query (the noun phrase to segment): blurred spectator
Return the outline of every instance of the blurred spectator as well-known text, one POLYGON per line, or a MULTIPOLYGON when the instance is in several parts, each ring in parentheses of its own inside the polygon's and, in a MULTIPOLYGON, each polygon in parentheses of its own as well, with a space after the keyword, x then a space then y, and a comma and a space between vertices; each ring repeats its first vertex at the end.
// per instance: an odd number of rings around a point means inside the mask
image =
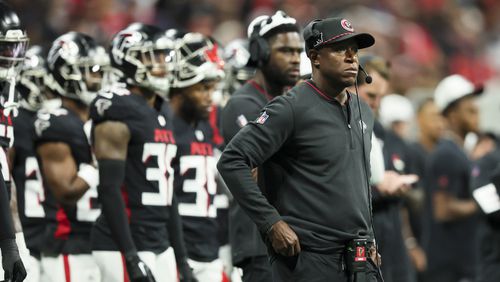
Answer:
POLYGON ((428 258, 428 267, 425 282, 443 282, 472 281, 476 273, 476 231, 478 226, 476 217, 477 207, 471 196, 472 164, 465 153, 464 146, 466 135, 470 132, 478 132, 478 111, 477 106, 474 102, 474 95, 480 93, 483 89, 475 88, 473 84, 460 75, 453 75, 445 78, 437 85, 434 96, 436 104, 446 120, 447 127, 446 138, 438 143, 426 166, 428 185, 426 185, 426 202, 427 206, 423 219, 425 228, 423 242, 428 258))

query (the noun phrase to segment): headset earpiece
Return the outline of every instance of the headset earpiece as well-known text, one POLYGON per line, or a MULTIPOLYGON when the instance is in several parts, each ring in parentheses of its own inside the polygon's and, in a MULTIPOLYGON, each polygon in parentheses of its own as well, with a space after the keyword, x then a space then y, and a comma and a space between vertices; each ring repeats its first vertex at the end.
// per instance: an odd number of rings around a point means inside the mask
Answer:
POLYGON ((283 25, 296 25, 296 20, 292 18, 287 15, 282 11, 278 11, 272 16, 260 16, 254 19, 250 25, 247 33, 249 37, 249 43, 250 59, 252 64, 256 64, 259 67, 266 64, 269 60, 271 55, 271 49, 267 40, 262 36, 264 36, 273 29, 283 25))
POLYGON ((266 39, 262 38, 259 34, 260 30, 264 21, 266 21, 268 25, 273 19, 269 17, 265 20, 255 25, 254 29, 250 38, 249 42, 250 60, 254 63, 259 67, 267 63, 269 59, 270 55, 270 48, 268 43, 266 39))

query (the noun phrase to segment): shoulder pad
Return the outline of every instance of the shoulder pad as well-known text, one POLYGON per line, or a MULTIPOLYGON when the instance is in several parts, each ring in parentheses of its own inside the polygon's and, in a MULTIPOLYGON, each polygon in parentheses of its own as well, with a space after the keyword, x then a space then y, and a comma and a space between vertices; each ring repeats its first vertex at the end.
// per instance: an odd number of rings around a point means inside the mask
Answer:
POLYGON ((115 85, 115 86, 102 90, 96 98, 92 103, 90 107, 90 118, 96 123, 98 123, 107 120, 119 120, 123 118, 127 112, 133 105, 127 97, 131 95, 128 89, 121 85, 115 85))
POLYGON ((66 116, 68 115, 69 111, 61 107, 56 109, 43 109, 37 112, 36 118, 34 122, 34 126, 37 139, 55 140, 67 134, 73 130, 68 128, 66 116))

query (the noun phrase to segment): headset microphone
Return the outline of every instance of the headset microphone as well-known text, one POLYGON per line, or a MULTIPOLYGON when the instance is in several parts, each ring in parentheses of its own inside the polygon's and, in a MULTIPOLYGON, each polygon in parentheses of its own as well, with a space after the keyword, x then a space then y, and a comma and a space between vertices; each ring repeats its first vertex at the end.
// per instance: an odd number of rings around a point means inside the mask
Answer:
POLYGON ((367 84, 371 84, 373 79, 372 78, 364 69, 360 63, 359 66, 359 70, 361 70, 365 75, 365 81, 367 84))

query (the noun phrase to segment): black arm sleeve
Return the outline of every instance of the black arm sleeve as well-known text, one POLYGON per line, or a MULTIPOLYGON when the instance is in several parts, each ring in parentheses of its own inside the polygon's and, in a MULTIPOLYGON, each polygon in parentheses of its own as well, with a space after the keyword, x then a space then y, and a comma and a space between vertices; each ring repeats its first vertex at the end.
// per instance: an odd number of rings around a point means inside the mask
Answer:
POLYGON ((15 231, 13 223, 12 216, 10 209, 8 191, 5 183, 3 177, 2 173, 0 173, 0 241, 6 239, 15 239, 15 231))
POLYGON ((177 263, 179 263, 187 258, 186 249, 183 237, 183 230, 181 218, 178 212, 178 204, 175 194, 173 197, 171 209, 171 218, 169 222, 168 230, 175 253, 177 263))
POLYGON ((125 177, 125 161, 121 160, 102 159, 98 160, 100 183, 98 187, 98 197, 102 205, 102 212, 106 220, 117 245, 122 253, 127 254, 137 252, 131 233, 127 216, 125 212, 125 205, 120 193, 120 187, 125 177))
POLYGON ((218 163, 218 169, 229 189, 242 208, 256 224, 260 232, 264 234, 269 230, 272 225, 281 219, 279 213, 267 200, 251 176, 251 169, 260 165, 280 149, 293 132, 293 113, 290 103, 283 97, 278 97, 268 104, 256 122, 252 122, 241 129, 227 146, 218 163))
POLYGON ((168 228, 170 239, 171 237, 171 243, 174 250, 178 270, 183 281, 190 281, 192 277, 191 270, 187 261, 187 253, 185 245, 181 217, 178 212, 178 203, 175 194, 174 194, 172 202, 171 211, 171 218, 169 222, 169 228, 168 228))

